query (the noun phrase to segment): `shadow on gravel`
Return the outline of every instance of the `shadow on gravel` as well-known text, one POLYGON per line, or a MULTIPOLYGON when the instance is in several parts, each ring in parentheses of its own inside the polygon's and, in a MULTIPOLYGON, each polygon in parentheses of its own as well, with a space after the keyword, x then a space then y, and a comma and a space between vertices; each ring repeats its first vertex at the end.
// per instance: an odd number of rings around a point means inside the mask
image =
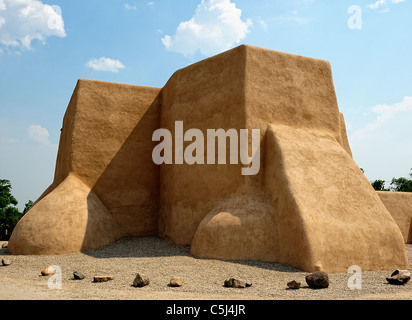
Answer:
MULTIPOLYGON (((94 250, 81 251, 85 254, 97 258, 138 258, 161 257, 186 256, 187 257, 198 260, 208 260, 190 255, 190 245, 178 245, 170 242, 159 237, 125 237, 105 247, 94 250)), ((304 271, 289 266, 271 262, 255 261, 225 261, 225 263, 233 263, 251 267, 256 267, 281 272, 288 272, 295 273, 304 271)))
POLYGON ((97 258, 137 258, 178 256, 186 256, 191 257, 189 252, 190 246, 179 245, 169 242, 158 237, 125 237, 116 241, 112 244, 99 249, 82 251, 85 254, 97 258))

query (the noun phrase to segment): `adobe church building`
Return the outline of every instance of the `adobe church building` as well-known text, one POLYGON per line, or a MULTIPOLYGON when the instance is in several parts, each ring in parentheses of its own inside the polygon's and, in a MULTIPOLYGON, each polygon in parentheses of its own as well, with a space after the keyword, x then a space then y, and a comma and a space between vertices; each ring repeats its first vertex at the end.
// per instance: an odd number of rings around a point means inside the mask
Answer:
MULTIPOLYGON (((412 194, 376 192, 353 159, 346 132, 344 119, 339 110, 329 62, 250 46, 243 45, 178 70, 162 88, 156 88, 87 80, 78 81, 64 117, 56 165, 54 181, 17 225, 9 241, 8 252, 12 254, 48 255, 69 253, 100 248, 126 236, 157 236, 177 244, 190 245, 190 253, 197 257, 227 260, 259 260, 287 264, 305 271, 347 272, 349 266, 358 265, 364 270, 407 269, 405 243, 411 243, 412 194), (159 128, 169 130, 175 138, 176 122, 183 122, 184 130, 197 129, 207 137, 207 129, 248 130, 248 150, 253 151, 251 130, 261 130, 255 155, 259 170, 256 174, 242 174, 243 162, 209 163, 177 163, 177 149, 172 148, 174 163, 157 165, 152 154, 161 141, 152 138, 159 128)), ((174 139, 186 150, 193 141, 174 139)))

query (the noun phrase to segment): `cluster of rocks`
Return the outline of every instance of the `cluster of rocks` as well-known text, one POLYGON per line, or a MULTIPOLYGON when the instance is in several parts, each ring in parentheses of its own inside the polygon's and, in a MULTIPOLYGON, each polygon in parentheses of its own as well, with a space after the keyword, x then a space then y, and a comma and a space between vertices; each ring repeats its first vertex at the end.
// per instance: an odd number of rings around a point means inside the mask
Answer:
MULTIPOLYGON (((310 289, 324 289, 329 287, 329 277, 327 273, 322 271, 318 271, 307 275, 306 274, 305 280, 310 289)), ((398 285, 404 285, 408 283, 411 278, 411 273, 407 270, 397 270, 392 273, 390 277, 386 278, 389 284, 398 285)), ((252 286, 252 283, 240 279, 230 278, 224 281, 224 287, 233 288, 246 288, 252 286)), ((147 275, 138 273, 133 282, 132 286, 140 288, 150 285, 150 280, 147 275)), ((183 284, 183 279, 180 277, 174 277, 170 279, 169 286, 172 287, 181 287, 183 284)), ((106 282, 114 279, 114 277, 109 275, 105 275, 101 276, 93 276, 93 282, 106 282)), ((56 270, 51 266, 49 266, 40 272, 42 276, 47 276, 55 274, 56 270)), ((293 289, 301 289, 301 283, 294 280, 287 283, 288 288, 293 289)), ((76 270, 73 274, 73 280, 82 280, 86 277, 81 273, 76 270)), ((11 265, 11 261, 3 259, 1 263, 5 266, 11 265)))
MULTIPOLYGON (((305 280, 310 289, 323 289, 329 287, 329 277, 327 273, 322 271, 318 271, 307 275, 306 274, 305 280)), ((408 270, 396 270, 390 275, 392 276, 386 278, 388 283, 394 285, 406 285, 412 277, 408 270)), ((233 288, 246 288, 252 286, 252 283, 242 280, 234 278, 230 278, 224 281, 224 287, 233 288)), ((132 286, 141 288, 150 284, 150 279, 144 274, 137 273, 132 286)), ((180 277, 174 277, 170 279, 169 286, 172 287, 181 287, 183 284, 183 279, 180 277)), ((93 276, 93 282, 106 282, 114 279, 114 277, 109 275, 105 275, 101 276, 93 276)), ((56 270, 51 265, 41 271, 41 276, 49 276, 55 274, 56 270)), ((302 284, 294 279, 286 284, 289 289, 300 289, 302 284)), ((84 275, 78 271, 74 271, 73 274, 73 280, 81 280, 86 279, 84 275)), ((8 266, 12 264, 11 260, 2 258, 2 266, 8 266)))
MULTIPOLYGON (((250 287, 252 284, 243 280, 232 278, 230 278, 224 281, 224 286, 226 287, 239 288, 243 288, 250 287)), ((140 288, 147 286, 151 283, 149 277, 144 274, 137 273, 137 274, 133 282, 132 286, 140 288)), ((172 277, 169 282, 168 286, 173 287, 181 287, 183 284, 183 279, 180 277, 172 277)), ((109 275, 102 276, 93 276, 93 282, 106 282, 114 279, 114 277, 109 275)), ((40 272, 42 276, 49 276, 55 274, 56 270, 52 266, 48 266, 40 272)), ((78 271, 74 271, 73 274, 73 280, 81 280, 86 279, 84 275, 78 271)))
MULTIPOLYGON (((147 286, 151 283, 149 277, 144 274, 137 273, 135 278, 133 282, 132 286, 140 288, 147 286)), ((183 279, 180 277, 174 277, 170 279, 169 286, 172 287, 181 287, 183 284, 183 279)), ((99 277, 94 277, 94 282, 104 282, 115 279, 111 276, 103 276, 99 277)))
MULTIPOLYGON (((329 277, 327 273, 322 271, 318 271, 313 273, 309 274, 305 277, 306 282, 309 287, 309 288, 316 289, 321 289, 328 288, 329 286, 329 277)), ((294 280, 287 283, 288 288, 293 289, 300 289, 301 287, 301 283, 294 280)))
MULTIPOLYGON (((305 279, 308 286, 313 289, 323 289, 329 287, 329 277, 327 273, 321 271, 317 271, 306 276, 305 279)), ((394 285, 406 285, 411 278, 411 273, 407 270, 397 270, 392 273, 390 277, 386 278, 388 283, 394 285)), ((296 281, 297 280, 293 280, 287 283, 288 288, 293 289, 301 289, 301 283, 296 281)))
MULTIPOLYGON (((250 282, 246 282, 246 281, 233 278, 230 278, 224 281, 224 287, 239 288, 244 288, 249 287, 252 285, 250 282)), ((146 275, 142 274, 137 274, 133 283, 134 288, 135 287, 144 287, 150 284, 150 280, 146 275)), ((174 277, 170 279, 169 286, 172 287, 181 287, 183 284, 183 279, 180 277, 174 277)))
MULTIPOLYGON (((93 282, 106 282, 114 279, 114 277, 112 276, 105 275, 101 276, 94 276, 93 278, 93 282)), ((47 267, 41 271, 41 275, 44 276, 49 276, 55 274, 56 272, 55 268, 52 267, 54 266, 49 266, 47 267)), ((73 280, 81 280, 85 279, 85 277, 81 272, 77 271, 73 272, 73 280)))
MULTIPOLYGON (((329 287, 329 277, 327 273, 322 271, 318 271, 307 275, 306 274, 305 280, 310 289, 323 289, 329 287)), ((405 285, 411 280, 411 273, 407 270, 396 270, 390 275, 392 276, 386 278, 388 283, 394 285, 405 285)), ((224 287, 233 288, 246 288, 252 286, 252 283, 240 279, 230 278, 224 281, 224 287)), ((138 273, 133 282, 132 286, 141 288, 150 285, 150 279, 144 274, 138 273)), ((180 277, 172 277, 168 285, 171 287, 181 287, 183 284, 183 279, 180 277)), ((109 275, 93 276, 93 282, 106 282, 114 279, 114 277, 109 275)), ((55 274, 56 270, 51 265, 41 271, 41 276, 49 276, 55 274)), ((286 284, 289 289, 300 289, 302 284, 294 279, 286 284)), ((78 271, 74 271, 73 274, 73 280, 81 280, 86 279, 84 275, 78 271)), ((3 258, 1 262, 2 266, 9 266, 13 263, 10 259, 3 258)), ((4 243, 1 248, 7 248, 7 243, 4 243)))
MULTIPOLYGON (((138 273, 135 278, 133 282, 133 287, 144 287, 150 284, 150 279, 146 275, 138 273)), ((107 282, 111 280, 114 280, 114 276, 108 275, 102 275, 93 277, 93 282, 107 282)), ((183 279, 180 277, 174 277, 170 279, 169 286, 174 287, 181 287, 183 284, 183 279)), ((55 274, 56 270, 52 266, 48 266, 40 272, 42 276, 49 276, 55 274)), ((85 276, 79 271, 75 271, 73 274, 73 280, 84 280, 85 276)))

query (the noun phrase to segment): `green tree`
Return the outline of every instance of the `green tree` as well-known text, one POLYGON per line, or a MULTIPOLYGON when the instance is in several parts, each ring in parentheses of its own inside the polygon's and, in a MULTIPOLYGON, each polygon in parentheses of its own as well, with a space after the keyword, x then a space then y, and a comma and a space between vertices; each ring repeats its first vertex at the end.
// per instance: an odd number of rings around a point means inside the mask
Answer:
POLYGON ((5 231, 3 231, 5 235, 9 235, 14 228, 17 223, 20 219, 22 215, 20 211, 16 207, 12 206, 9 206, 0 212, 0 227, 5 231))
POLYGON ((403 177, 399 178, 393 178, 391 184, 394 187, 391 187, 392 191, 401 192, 412 192, 412 180, 407 179, 403 177))
POLYGON ((9 180, 1 179, 0 180, 0 210, 2 210, 6 208, 11 205, 16 205, 19 203, 18 202, 11 193, 11 188, 12 190, 11 184, 9 180))
MULTIPOLYGON (((392 191, 403 192, 412 192, 412 179, 411 179, 407 179, 407 178, 402 177, 397 179, 395 178, 392 179, 391 185, 393 185, 393 187, 391 187, 392 191)), ((412 167, 411 169, 411 173, 409 174, 411 178, 412 178, 412 167)))
POLYGON ((383 180, 375 180, 375 181, 371 183, 373 187, 376 191, 390 191, 390 190, 385 188, 385 181, 383 180))
POLYGON ((11 193, 12 186, 9 180, 0 179, 0 237, 4 237, 8 238, 17 223, 23 214, 20 212, 16 206, 18 202, 14 196, 11 193))
POLYGON ((22 215, 25 215, 28 211, 33 205, 34 204, 33 201, 29 200, 25 205, 25 207, 23 211, 22 215))

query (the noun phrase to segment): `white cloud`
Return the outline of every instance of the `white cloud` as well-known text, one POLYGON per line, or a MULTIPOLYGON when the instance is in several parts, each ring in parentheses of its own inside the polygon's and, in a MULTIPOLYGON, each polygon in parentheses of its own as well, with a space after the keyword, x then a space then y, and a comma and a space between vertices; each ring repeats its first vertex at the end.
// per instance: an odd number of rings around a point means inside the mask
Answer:
POLYGON ((47 5, 38 0, 0 0, 0 43, 9 48, 18 48, 31 49, 31 44, 33 40, 38 40, 44 44, 47 38, 53 36, 65 37, 64 23, 61 12, 60 7, 47 5))
POLYGON ((394 177, 402 176, 408 173, 411 166, 410 160, 412 159, 412 144, 410 138, 412 134, 412 97, 407 96, 400 102, 389 105, 387 104, 376 105, 370 109, 372 115, 375 115, 374 119, 361 128, 353 132, 349 137, 350 143, 354 157, 358 164, 365 169, 365 172, 370 180, 383 179, 389 181, 394 177))
POLYGON ((124 5, 127 10, 137 10, 137 9, 136 5, 130 5, 127 3, 124 5))
POLYGON ((396 114, 400 112, 403 112, 412 111, 412 97, 404 97, 403 101, 399 103, 396 103, 392 105, 380 104, 382 105, 377 105, 372 108, 372 111, 380 115, 380 117, 386 118, 390 118, 394 116, 396 114))
POLYGON ((385 5, 386 1, 387 0, 377 0, 376 2, 368 5, 368 7, 372 9, 376 9, 384 5, 385 5))
POLYGON ((152 2, 147 2, 147 6, 153 6, 155 3, 151 1, 152 2))
MULTIPOLYGON (((394 119, 403 117, 405 113, 412 117, 412 97, 405 97, 400 103, 396 103, 392 105, 380 104, 382 105, 377 105, 371 108, 372 112, 377 115, 375 121, 367 124, 364 128, 358 130, 352 134, 352 139, 356 140, 361 139, 375 135, 377 131, 384 127, 388 127, 394 119)), ((396 129, 395 127, 391 129, 396 129)))
POLYGON ((180 53, 190 57, 198 51, 206 56, 216 54, 229 49, 245 38, 249 31, 249 28, 252 24, 250 20, 242 21, 241 16, 242 11, 235 6, 237 5, 229 0, 202 0, 191 19, 185 22, 181 22, 173 36, 167 35, 162 38, 162 42, 168 51, 180 53))
POLYGON ((30 125, 28 129, 28 134, 30 139, 39 143, 44 144, 50 144, 49 138, 49 134, 48 130, 38 125, 30 125))
MULTIPOLYGON (((384 6, 388 5, 388 0, 377 0, 377 1, 366 6, 369 8, 372 9, 377 9, 384 6)), ((407 1, 405 0, 391 0, 391 3, 393 4, 397 4, 407 1)), ((384 10, 384 12, 387 12, 387 10, 384 10)))
POLYGON ((117 72, 121 69, 125 68, 125 66, 118 60, 116 60, 104 57, 102 57, 98 59, 95 58, 90 60, 86 63, 86 66, 94 70, 99 71, 117 72))

